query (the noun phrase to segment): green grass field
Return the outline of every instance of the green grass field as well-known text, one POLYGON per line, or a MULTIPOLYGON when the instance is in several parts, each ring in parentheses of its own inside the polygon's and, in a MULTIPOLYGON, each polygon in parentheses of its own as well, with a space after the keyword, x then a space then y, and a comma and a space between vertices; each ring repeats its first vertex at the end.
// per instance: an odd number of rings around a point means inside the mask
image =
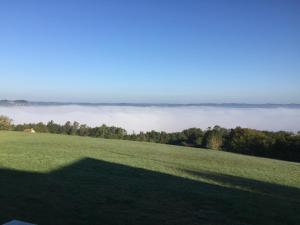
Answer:
POLYGON ((203 149, 148 143, 48 134, 31 134, 19 132, 0 132, 0 224, 13 219, 23 220, 41 225, 80 224, 94 225, 99 224, 147 224, 151 225, 166 224, 180 224, 184 225, 195 224, 273 224, 300 224, 300 164, 203 149))

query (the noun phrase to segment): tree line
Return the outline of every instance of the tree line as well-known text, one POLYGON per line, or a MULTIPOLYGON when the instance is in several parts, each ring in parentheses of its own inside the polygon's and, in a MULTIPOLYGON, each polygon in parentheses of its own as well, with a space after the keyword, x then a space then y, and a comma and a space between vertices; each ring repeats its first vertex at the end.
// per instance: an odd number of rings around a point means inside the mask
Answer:
POLYGON ((193 147, 212 149, 264 157, 300 162, 300 132, 296 133, 283 131, 274 132, 268 131, 262 131, 253 129, 237 127, 232 129, 228 129, 217 126, 203 130, 199 128, 192 128, 184 130, 180 132, 170 132, 172 133, 152 131, 128 134, 126 130, 119 127, 102 125, 97 127, 90 127, 84 124, 80 124, 76 121, 72 123, 69 121, 62 125, 51 121, 46 124, 42 123, 31 123, 14 125, 9 117, 0 116, 0 130, 4 130, 23 131, 32 128, 37 132, 84 136, 112 139, 122 139, 126 140, 150 142, 193 147))

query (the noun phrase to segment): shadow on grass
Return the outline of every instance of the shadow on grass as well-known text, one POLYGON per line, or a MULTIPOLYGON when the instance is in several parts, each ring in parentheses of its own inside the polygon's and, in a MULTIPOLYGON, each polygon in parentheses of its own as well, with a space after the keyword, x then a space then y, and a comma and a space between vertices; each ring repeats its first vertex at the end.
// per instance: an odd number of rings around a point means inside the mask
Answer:
POLYGON ((47 174, 24 172, 4 169, 0 169, 0 224, 12 219, 19 219, 43 225, 78 224, 87 224, 91 225, 102 224, 137 224, 141 225, 147 224, 233 224, 300 224, 300 190, 237 177, 201 172, 185 171, 194 175, 228 185, 242 187, 248 191, 240 190, 233 187, 224 187, 191 180, 155 172, 89 158, 85 158, 73 164, 47 174))
POLYGON ((270 196, 279 200, 295 202, 299 202, 300 195, 300 190, 296 188, 265 182, 254 180, 249 179, 242 177, 233 176, 231 175, 221 174, 210 172, 193 171, 189 170, 182 170, 186 173, 191 175, 195 177, 204 179, 208 181, 211 181, 220 185, 231 188, 243 190, 251 192, 255 192, 264 195, 270 196))

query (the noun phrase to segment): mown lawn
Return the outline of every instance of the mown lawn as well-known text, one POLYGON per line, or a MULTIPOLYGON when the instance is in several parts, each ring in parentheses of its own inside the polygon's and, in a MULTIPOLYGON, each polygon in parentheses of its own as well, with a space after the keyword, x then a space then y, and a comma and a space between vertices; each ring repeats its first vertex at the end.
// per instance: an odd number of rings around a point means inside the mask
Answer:
POLYGON ((300 163, 295 163, 248 156, 210 150, 148 143, 48 134, 31 134, 19 132, 2 132, 0 134, 0 224, 13 219, 19 219, 42 225, 77 224, 141 224, 180 224, 184 225, 193 224, 296 224, 300 224, 300 163))

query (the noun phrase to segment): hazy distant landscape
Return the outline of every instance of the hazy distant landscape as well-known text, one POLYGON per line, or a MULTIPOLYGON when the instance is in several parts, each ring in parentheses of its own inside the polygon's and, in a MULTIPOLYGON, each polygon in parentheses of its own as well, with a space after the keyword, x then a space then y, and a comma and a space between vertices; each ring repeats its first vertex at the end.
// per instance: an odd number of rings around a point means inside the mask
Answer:
POLYGON ((14 123, 19 124, 33 122, 42 122, 46 123, 51 120, 53 120, 58 123, 63 124, 68 121, 74 121, 91 126, 98 126, 104 124, 111 126, 119 126, 124 128, 129 132, 149 131, 151 130, 172 132, 181 130, 192 127, 198 127, 204 129, 218 125, 227 128, 233 128, 237 126, 274 131, 282 130, 295 132, 300 130, 300 107, 297 105, 245 105, 241 104, 237 105, 218 105, 212 106, 194 105, 190 106, 182 105, 164 105, 130 104, 88 105, 78 104, 74 105, 70 104, 45 104, 12 105, 10 106, 1 105, 0 110, 1 114, 7 115, 13 119, 14 123))
POLYGON ((294 0, 230 1, 187 0, 109 1, 80 0, 72 1, 5 0, 0 3, 0 224, 58 225, 228 225, 300 225, 300 15, 300 1, 294 0))

